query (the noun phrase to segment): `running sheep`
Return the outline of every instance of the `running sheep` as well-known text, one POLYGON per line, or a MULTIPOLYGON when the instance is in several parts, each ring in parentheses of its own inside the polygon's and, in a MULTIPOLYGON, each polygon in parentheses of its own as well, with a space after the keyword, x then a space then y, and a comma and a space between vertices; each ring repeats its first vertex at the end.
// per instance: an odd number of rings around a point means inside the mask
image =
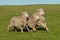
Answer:
POLYGON ((10 21, 10 23, 7 28, 7 31, 10 31, 10 28, 14 27, 15 31, 17 31, 17 29, 21 29, 21 32, 23 32, 23 28, 24 30, 26 23, 27 25, 27 20, 29 16, 27 12, 26 11, 22 12, 22 15, 20 16, 14 16, 10 21))
POLYGON ((47 27, 46 21, 44 16, 44 12, 42 8, 38 9, 36 13, 33 14, 33 16, 34 20, 38 22, 35 24, 39 26, 42 25, 42 27, 46 28, 47 31, 49 31, 49 29, 47 27), (37 20, 38 20, 39 21, 37 21, 37 20))

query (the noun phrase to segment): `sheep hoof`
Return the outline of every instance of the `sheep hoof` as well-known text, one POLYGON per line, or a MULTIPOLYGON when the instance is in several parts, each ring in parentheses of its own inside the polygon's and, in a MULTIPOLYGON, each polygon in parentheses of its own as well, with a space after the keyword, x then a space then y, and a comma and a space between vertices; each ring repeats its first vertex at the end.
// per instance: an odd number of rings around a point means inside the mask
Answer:
POLYGON ((49 29, 46 29, 47 32, 49 32, 49 29))
POLYGON ((33 30, 30 31, 33 32, 33 30))

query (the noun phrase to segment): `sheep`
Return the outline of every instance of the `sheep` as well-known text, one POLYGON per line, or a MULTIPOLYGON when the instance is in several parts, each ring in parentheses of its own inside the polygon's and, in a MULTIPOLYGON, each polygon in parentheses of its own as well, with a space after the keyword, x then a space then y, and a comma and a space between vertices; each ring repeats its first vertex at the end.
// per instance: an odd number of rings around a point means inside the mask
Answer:
POLYGON ((14 27, 15 31, 17 31, 17 29, 21 29, 21 32, 23 32, 23 28, 24 29, 26 24, 28 23, 26 22, 28 17, 29 17, 28 13, 25 11, 21 13, 23 14, 20 16, 15 16, 10 20, 10 24, 8 25, 7 30, 9 31, 11 27, 14 27))
POLYGON ((33 32, 36 31, 35 25, 36 27, 36 22, 33 17, 32 15, 30 16, 29 17, 29 21, 28 19, 27 26, 26 25, 28 32, 32 32, 31 31, 33 32))
POLYGON ((41 24, 42 26, 42 27, 46 28, 46 31, 50 31, 49 30, 47 26, 45 18, 42 16, 41 20, 40 18, 39 21, 38 20, 36 25, 40 26, 41 24))
POLYGON ((39 9, 38 12, 34 13, 33 16, 34 20, 38 22, 35 24, 38 25, 42 25, 42 27, 46 28, 47 32, 48 31, 50 30, 47 28, 45 17, 44 16, 43 17, 44 13, 43 9, 39 9), (40 21, 37 21, 38 19, 40 21), (39 11, 40 10, 42 11, 39 11))

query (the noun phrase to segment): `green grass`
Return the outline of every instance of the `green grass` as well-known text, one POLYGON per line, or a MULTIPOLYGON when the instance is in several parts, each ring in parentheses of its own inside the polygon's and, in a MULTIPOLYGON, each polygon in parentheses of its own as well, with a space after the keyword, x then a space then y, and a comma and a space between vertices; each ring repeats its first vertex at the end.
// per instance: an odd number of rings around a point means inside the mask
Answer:
MULTIPOLYGON (((33 5, 35 6, 29 5, 31 6, 0 6, 0 40, 60 40, 60 5, 33 5), (44 8, 45 12, 45 16, 48 28, 49 28, 49 32, 47 32, 43 30, 38 30, 35 32, 29 32, 31 33, 25 32, 23 33, 19 32, 15 32, 13 31, 7 32, 7 27, 11 18, 14 16, 18 16, 22 14, 20 13, 25 10, 26 10, 30 13, 28 14, 32 14, 34 11, 35 10, 39 8, 44 8)), ((40 26, 39 28, 41 28, 40 26)))

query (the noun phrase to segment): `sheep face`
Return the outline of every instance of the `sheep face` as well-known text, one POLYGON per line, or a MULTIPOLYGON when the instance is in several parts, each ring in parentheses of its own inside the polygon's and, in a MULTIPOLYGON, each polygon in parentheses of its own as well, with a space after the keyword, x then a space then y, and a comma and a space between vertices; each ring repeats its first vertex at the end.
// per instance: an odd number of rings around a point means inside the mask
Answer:
POLYGON ((29 12, 25 11, 21 13, 26 17, 29 17, 28 13, 29 12))

